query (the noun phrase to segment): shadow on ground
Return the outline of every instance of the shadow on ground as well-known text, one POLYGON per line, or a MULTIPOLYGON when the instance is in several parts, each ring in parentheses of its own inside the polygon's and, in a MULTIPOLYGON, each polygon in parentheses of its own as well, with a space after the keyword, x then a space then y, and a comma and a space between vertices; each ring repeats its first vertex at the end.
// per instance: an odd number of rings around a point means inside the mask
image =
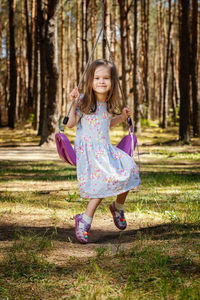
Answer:
MULTIPOLYGON (((130 243, 138 238, 138 234, 142 235, 145 238, 151 237, 152 240, 166 240, 184 238, 190 235, 190 238, 200 239, 200 232, 197 232, 200 226, 192 224, 175 224, 166 223, 159 225, 150 227, 146 227, 138 229, 134 229, 122 231, 91 229, 90 239, 90 243, 101 244, 108 242, 114 244, 119 243, 130 243)), ((15 239, 19 239, 20 235, 36 236, 45 237, 43 236, 50 237, 56 241, 65 242, 69 240, 73 243, 77 243, 75 236, 74 228, 72 225, 70 228, 52 227, 54 226, 36 227, 20 226, 1 224, 0 227, 0 241, 14 241, 15 239)))

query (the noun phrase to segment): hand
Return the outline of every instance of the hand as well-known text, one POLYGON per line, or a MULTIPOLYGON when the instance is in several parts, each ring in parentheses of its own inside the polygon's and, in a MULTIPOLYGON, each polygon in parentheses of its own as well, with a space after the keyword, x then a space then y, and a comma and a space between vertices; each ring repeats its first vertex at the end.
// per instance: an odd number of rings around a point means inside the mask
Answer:
POLYGON ((80 95, 78 89, 78 87, 75 87, 70 94, 70 98, 71 102, 74 98, 76 98, 75 102, 76 100, 76 103, 80 95))
POLYGON ((127 106, 128 107, 124 107, 122 111, 121 116, 122 120, 124 121, 129 117, 130 117, 132 113, 131 112, 130 108, 127 106))

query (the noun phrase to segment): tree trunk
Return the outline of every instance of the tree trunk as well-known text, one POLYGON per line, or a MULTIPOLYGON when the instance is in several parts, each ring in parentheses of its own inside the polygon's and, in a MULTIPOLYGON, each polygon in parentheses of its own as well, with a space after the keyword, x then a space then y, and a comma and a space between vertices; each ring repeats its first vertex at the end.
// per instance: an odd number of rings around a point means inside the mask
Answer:
MULTIPOLYGON (((92 50, 95 44, 97 32, 97 11, 96 0, 94 0, 90 2, 91 4, 91 26, 92 42, 92 50)), ((96 50, 96 54, 98 51, 97 46, 96 50)), ((98 55, 95 55, 95 56, 97 60, 98 55)))
MULTIPOLYGON (((2 125, 2 116, 3 100, 3 92, 2 83, 1 72, 0 74, 0 128, 2 125)), ((1 71, 2 55, 2 24, 0 21, 0 71, 1 71)), ((0 17, 2 17, 2 5, 1 0, 0 1, 0 17)))
POLYGON ((124 96, 123 105, 124 107, 127 103, 127 78, 126 74, 127 70, 127 54, 126 31, 126 16, 125 12, 124 1, 120 0, 118 0, 120 8, 120 28, 121 46, 121 66, 122 72, 122 88, 124 96))
MULTIPOLYGON (((2 22, 0 22, 0 62, 2 58, 2 22)), ((1 0, 0 1, 0 17, 2 17, 2 5, 1 0)))
MULTIPOLYGON (((69 0, 68 4, 68 8, 67 25, 68 25, 67 28, 67 96, 70 92, 71 88, 70 84, 71 80, 72 59, 71 56, 71 5, 69 0)), ((67 102, 67 97, 66 100, 67 102)), ((66 104, 67 106, 67 103, 66 104)))
POLYGON ((48 0, 48 16, 46 22, 45 50, 46 68, 47 90, 47 106, 46 119, 43 125, 41 140, 40 144, 47 143, 54 141, 54 136, 55 132, 58 127, 58 78, 59 78, 57 57, 57 17, 59 5, 59 0, 48 0))
POLYGON ((88 51, 88 45, 87 36, 88 26, 87 21, 88 17, 87 16, 89 1, 87 0, 82 0, 81 6, 82 10, 82 74, 83 72, 85 67, 88 59, 89 54, 88 51))
POLYGON ((128 60, 128 64, 131 66, 133 63, 133 38, 131 34, 131 18, 132 16, 130 14, 130 10, 132 6, 132 1, 130 4, 130 0, 126 0, 127 4, 126 17, 126 24, 127 40, 127 50, 128 60))
POLYGON ((192 3, 192 32, 191 53, 191 70, 192 90, 192 95, 193 115, 193 120, 192 118, 193 126, 193 135, 199 138, 200 134, 200 99, 198 99, 198 70, 197 49, 197 30, 198 6, 198 2, 197 0, 193 0, 192 3))
POLYGON ((21 16, 22 32, 22 36, 21 47, 23 55, 22 56, 22 81, 23 99, 22 103, 23 107, 22 109, 23 115, 23 120, 27 119, 28 113, 28 76, 29 78, 28 69, 27 50, 26 28, 26 21, 25 6, 23 1, 21 4, 21 16))
POLYGON ((79 16, 80 4, 80 0, 77 0, 76 3, 76 77, 77 85, 78 85, 80 77, 80 52, 81 54, 80 47, 80 21, 79 16))
POLYGON ((176 0, 174 2, 174 3, 173 22, 172 20, 173 26, 171 32, 171 42, 170 40, 171 48, 170 59, 172 74, 172 88, 171 97, 172 101, 173 115, 173 119, 174 125, 176 125, 177 119, 177 114, 176 109, 177 111, 177 104, 176 106, 177 100, 176 102, 177 94, 176 77, 175 61, 174 44, 174 22, 176 14, 176 0))
POLYGON ((9 55, 10 63, 10 81, 9 92, 10 94, 8 112, 8 126, 14 130, 15 124, 16 102, 17 80, 17 69, 16 62, 15 43, 15 38, 14 27, 15 29, 14 20, 14 15, 15 11, 14 2, 13 0, 9 0, 9 23, 10 43, 10 51, 9 55))
MULTIPOLYGON (((17 79, 16 96, 16 101, 15 118, 15 119, 16 124, 19 120, 19 103, 20 87, 20 78, 21 74, 19 73, 21 73, 20 68, 20 56, 18 56, 20 55, 16 56, 16 63, 17 75, 17 79)), ((17 31, 17 40, 20 41, 20 39, 19 28, 17 31)), ((18 46, 17 48, 17 54, 18 52, 18 46)))
POLYGON ((141 11, 142 31, 141 29, 142 37, 142 76, 143 80, 144 98, 144 102, 146 107, 145 111, 145 115, 146 119, 149 119, 149 115, 150 109, 149 104, 149 80, 148 76, 149 62, 148 58, 149 46, 149 0, 142 0, 141 3, 141 11))
POLYGON ((189 143, 190 139, 190 81, 189 83, 190 75, 190 70, 189 66, 190 60, 190 46, 189 25, 189 21, 190 1, 188 0, 180 0, 181 5, 181 9, 180 40, 180 66, 179 70, 180 100, 180 117, 179 132, 179 136, 180 140, 186 143, 189 143))
POLYGON ((39 36, 39 50, 40 64, 39 69, 40 67, 40 105, 39 112, 40 110, 39 124, 38 135, 41 135, 42 133, 43 124, 45 120, 45 114, 46 108, 45 104, 46 92, 46 86, 45 88, 46 83, 45 64, 45 29, 44 10, 44 0, 37 0, 38 10, 38 16, 39 36))
MULTIPOLYGON (((107 37, 108 41, 110 41, 110 0, 105 0, 104 5, 104 31, 107 37)), ((102 50, 102 54, 103 58, 108 59, 109 59, 109 51, 106 45, 106 40, 104 36, 103 37, 102 50)))
POLYGON ((134 0, 134 54, 133 73, 133 85, 134 105, 134 123, 135 131, 140 134, 141 132, 140 118, 139 99, 138 87, 139 77, 139 69, 138 50, 138 1, 136 0, 134 0))
POLYGON ((146 6, 145 19, 145 54, 145 79, 144 83, 145 91, 145 95, 147 107, 147 116, 146 114, 147 119, 150 119, 150 109, 149 92, 149 7, 150 5, 149 0, 147 0, 146 6))
POLYGON ((62 0, 61 3, 61 62, 60 60, 61 68, 61 116, 64 117, 66 109, 66 100, 65 83, 65 46, 65 15, 64 4, 64 0, 62 0))
POLYGON ((177 96, 176 85, 175 71, 174 54, 174 50, 173 41, 171 41, 171 57, 170 61, 171 59, 172 75, 172 91, 171 96, 172 100, 173 116, 174 125, 175 125, 177 121, 177 117, 176 108, 177 110, 176 101, 176 94, 177 96))
POLYGON ((168 9, 169 13, 169 27, 168 32, 167 47, 166 58, 165 71, 164 78, 163 97, 163 119, 162 126, 163 128, 167 128, 168 107, 168 92, 169 72, 168 68, 169 64, 169 59, 171 51, 170 47, 171 45, 171 39, 172 21, 172 9, 171 0, 168 0, 168 5, 169 5, 168 9))
POLYGON ((112 27, 111 34, 111 47, 112 55, 115 62, 116 60, 117 44, 117 0, 113 0, 113 9, 111 17, 112 15, 112 22, 111 29, 112 27))
POLYGON ((151 98, 151 106, 150 117, 153 121, 154 120, 158 117, 157 110, 158 105, 157 101, 156 84, 158 76, 157 78, 157 40, 155 36, 154 45, 153 61, 152 72, 152 81, 151 98))
POLYGON ((157 15, 158 33, 158 52, 159 58, 158 56, 159 66, 159 83, 158 81, 159 89, 159 118, 161 121, 163 110, 163 84, 164 80, 163 71, 164 69, 163 64, 164 66, 163 60, 164 62, 163 55, 163 51, 162 32, 162 3, 158 0, 157 1, 157 15))
POLYGON ((40 60, 39 43, 39 30, 38 5, 38 1, 34 1, 35 16, 35 20, 33 20, 35 29, 34 42, 34 66, 33 73, 34 71, 33 80, 33 95, 35 110, 34 129, 38 131, 39 127, 40 106, 40 71, 39 64, 40 60))
MULTIPOLYGON (((133 34, 131 34, 132 30, 131 29, 132 21, 131 23, 131 18, 132 16, 130 12, 133 3, 128 0, 126 0, 127 3, 126 8, 127 6, 126 13, 126 28, 127 36, 126 34, 127 50, 127 76, 129 80, 127 82, 127 87, 128 99, 130 96, 130 94, 132 90, 129 88, 132 86, 133 80, 133 74, 131 68, 131 67, 133 64, 134 57, 133 42, 133 34)), ((132 107, 131 108, 132 110, 132 107)))
POLYGON ((32 88, 32 32, 31 34, 32 28, 32 21, 30 25, 29 23, 30 13, 31 10, 29 8, 29 0, 25 0, 24 2, 25 6, 26 26, 26 35, 27 49, 26 54, 27 52, 28 70, 28 113, 27 117, 29 117, 29 113, 32 111, 33 107, 33 103, 32 88))

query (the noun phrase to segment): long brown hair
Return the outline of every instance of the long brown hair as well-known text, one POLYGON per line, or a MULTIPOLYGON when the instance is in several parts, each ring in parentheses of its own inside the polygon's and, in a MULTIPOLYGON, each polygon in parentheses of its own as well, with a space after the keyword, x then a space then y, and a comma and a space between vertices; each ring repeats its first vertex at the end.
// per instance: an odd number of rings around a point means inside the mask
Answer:
POLYGON ((118 77, 117 70, 114 64, 114 63, 111 62, 105 59, 98 59, 93 62, 89 67, 87 71, 86 76, 84 95, 82 100, 80 104, 80 108, 81 112, 88 114, 91 114, 95 112, 97 108, 97 101, 92 87, 93 85, 94 74, 97 67, 102 66, 104 66, 109 67, 110 71, 111 79, 111 88, 108 93, 106 101, 107 105, 107 109, 109 113, 114 114, 119 114, 120 108, 119 96, 118 77))

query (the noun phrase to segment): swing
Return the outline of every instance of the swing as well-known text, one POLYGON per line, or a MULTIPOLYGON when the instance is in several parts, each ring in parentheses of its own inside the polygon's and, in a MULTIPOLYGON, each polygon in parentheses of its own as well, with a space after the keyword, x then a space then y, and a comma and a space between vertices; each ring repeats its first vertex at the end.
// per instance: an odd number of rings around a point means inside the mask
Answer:
MULTIPOLYGON (((74 150, 69 140, 64 133, 56 133, 55 138, 58 153, 61 159, 65 161, 67 163, 76 166, 76 155, 74 150)), ((136 135, 134 134, 132 122, 131 118, 128 119, 129 129, 129 134, 127 135, 123 138, 122 139, 117 146, 120 149, 125 152, 130 156, 133 157, 133 154, 136 146, 136 144, 138 149, 138 144, 136 135)))
MULTIPOLYGON (((74 150, 69 140, 66 136, 66 135, 62 133, 64 130, 64 128, 67 123, 69 119, 69 115, 75 100, 75 98, 74 97, 71 104, 67 115, 64 119, 63 122, 64 126, 61 128, 59 133, 56 133, 55 138, 57 150, 60 157, 63 160, 68 164, 76 166, 76 155, 74 150)), ((134 133, 133 126, 131 118, 128 118, 129 132, 130 133, 123 138, 122 139, 117 146, 120 149, 125 152, 132 157, 136 146, 137 144, 137 150, 138 148, 138 144, 136 135, 134 133)), ((106 45, 107 45, 112 63, 114 64, 110 47, 104 28, 104 2, 106 2, 102 0, 102 22, 103 24, 99 33, 93 49, 89 58, 82 76, 78 85, 78 89, 79 89, 81 85, 84 78, 84 76, 87 70, 99 40, 102 33, 103 31, 103 35, 106 41, 106 45)), ((122 97, 124 98, 123 92, 120 83, 118 79, 118 83, 122 97)), ((138 152, 138 159, 139 157, 139 150, 138 152)))

